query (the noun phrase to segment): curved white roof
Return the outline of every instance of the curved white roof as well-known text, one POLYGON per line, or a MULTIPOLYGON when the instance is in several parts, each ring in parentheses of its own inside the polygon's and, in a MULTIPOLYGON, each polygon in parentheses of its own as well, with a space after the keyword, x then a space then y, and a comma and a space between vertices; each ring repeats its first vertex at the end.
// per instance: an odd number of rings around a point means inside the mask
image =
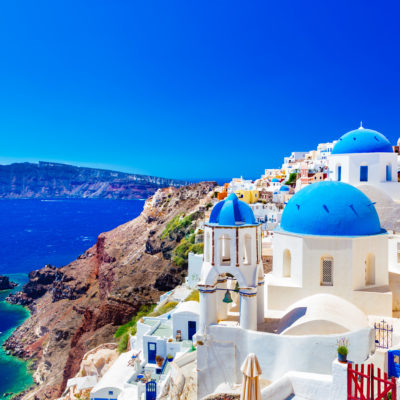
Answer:
POLYGON ((181 302, 176 308, 173 314, 185 312, 195 313, 196 314, 200 314, 200 306, 199 302, 195 301, 188 301, 186 302, 181 302))
POLYGON ((318 294, 305 298, 295 303, 288 308, 278 327, 278 333, 290 335, 327 334, 341 333, 360 330, 369 326, 367 317, 361 310, 351 303, 344 299, 330 294, 318 294))

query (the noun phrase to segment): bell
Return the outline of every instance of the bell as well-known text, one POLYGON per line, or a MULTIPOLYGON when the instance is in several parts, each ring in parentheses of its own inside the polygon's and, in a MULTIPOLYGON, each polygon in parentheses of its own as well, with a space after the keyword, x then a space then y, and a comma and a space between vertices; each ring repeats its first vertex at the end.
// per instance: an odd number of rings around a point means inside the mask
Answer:
POLYGON ((226 303, 232 303, 232 300, 231 295, 229 291, 230 290, 227 290, 224 297, 223 302, 226 303))
POLYGON ((239 285, 237 281, 236 283, 234 291, 236 292, 239 292, 239 285))

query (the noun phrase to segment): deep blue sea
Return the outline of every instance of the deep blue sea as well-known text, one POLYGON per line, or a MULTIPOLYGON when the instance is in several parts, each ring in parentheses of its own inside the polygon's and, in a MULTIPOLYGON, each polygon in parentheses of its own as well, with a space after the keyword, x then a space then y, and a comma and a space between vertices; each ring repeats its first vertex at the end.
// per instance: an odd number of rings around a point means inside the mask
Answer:
MULTIPOLYGON (((138 216, 143 209, 144 201, 138 200, 95 200, 91 199, 67 200, 32 200, 0 200, 0 274, 8 275, 14 281, 21 284, 15 290, 20 289, 21 285, 27 281, 27 273, 32 270, 40 268, 46 264, 61 266, 65 265, 72 261, 95 243, 98 235, 102 232, 107 231, 138 216)), ((1 345, 17 326, 21 324, 30 314, 24 307, 10 305, 3 300, 8 295, 10 291, 2 291, 0 297, 0 398, 4 393, 11 392, 16 393, 32 385, 32 376, 27 372, 26 363, 13 357, 7 356, 1 345)))

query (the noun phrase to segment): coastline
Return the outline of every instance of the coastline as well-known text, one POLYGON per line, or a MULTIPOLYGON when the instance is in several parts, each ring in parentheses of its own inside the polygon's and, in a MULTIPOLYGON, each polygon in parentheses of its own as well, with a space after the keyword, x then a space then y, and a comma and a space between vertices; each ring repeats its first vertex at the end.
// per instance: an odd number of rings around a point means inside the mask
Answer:
POLYGON ((29 369, 29 360, 27 361, 12 355, 8 355, 3 346, 4 341, 31 315, 28 308, 18 305, 12 305, 5 301, 5 297, 11 293, 19 290, 28 280, 27 274, 21 273, 16 274, 7 274, 9 279, 19 284, 15 288, 8 290, 0 291, 0 315, 3 320, 12 317, 8 322, 10 326, 8 329, 0 333, 0 372, 3 372, 3 376, 7 376, 7 381, 0 385, 0 396, 4 399, 10 399, 15 396, 28 389, 33 383, 32 373, 29 369), (8 392, 7 396, 3 395, 8 392))

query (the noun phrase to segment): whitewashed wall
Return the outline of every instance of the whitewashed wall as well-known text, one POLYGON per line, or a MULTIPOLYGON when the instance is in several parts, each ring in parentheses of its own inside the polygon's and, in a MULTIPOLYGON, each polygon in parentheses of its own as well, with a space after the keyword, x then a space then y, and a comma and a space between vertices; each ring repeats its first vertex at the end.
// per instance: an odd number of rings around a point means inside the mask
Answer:
POLYGON ((335 295, 343 298, 354 304, 367 314, 391 316, 392 310, 392 296, 388 287, 388 238, 387 234, 353 238, 349 237, 322 237, 275 232, 273 246, 273 273, 266 276, 265 308, 272 310, 284 310, 298 300, 319 293, 325 293, 335 295), (321 286, 320 282, 321 268, 321 259, 324 255, 333 257, 333 286, 321 286), (366 285, 365 275, 366 271, 365 259, 370 252, 375 255, 375 285, 366 285), (285 249, 289 249, 291 253, 291 276, 286 279, 283 275, 283 256, 285 249), (381 289, 387 286, 387 292, 381 289))
POLYGON ((239 328, 214 325, 209 327, 208 334, 208 339, 203 346, 198 346, 197 351, 198 385, 198 392, 199 398, 213 392, 220 383, 225 382, 229 384, 241 383, 242 375, 240 368, 244 360, 249 353, 255 353, 260 363, 262 371, 262 378, 273 381, 281 377, 286 373, 293 370, 307 372, 330 374, 332 361, 337 358, 337 340, 341 337, 349 338, 349 359, 357 363, 363 362, 375 347, 374 340, 374 331, 370 328, 366 328, 359 331, 338 335, 312 336, 284 336, 268 333, 244 330, 239 328))

